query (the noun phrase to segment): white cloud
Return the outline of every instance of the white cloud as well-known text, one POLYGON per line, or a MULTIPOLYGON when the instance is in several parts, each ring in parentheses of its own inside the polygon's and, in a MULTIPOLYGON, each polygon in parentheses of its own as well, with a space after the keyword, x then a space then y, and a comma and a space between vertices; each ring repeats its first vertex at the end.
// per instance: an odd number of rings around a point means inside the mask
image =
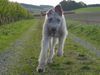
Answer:
MULTIPOLYGON (((56 5, 63 0, 8 0, 10 1, 19 2, 20 3, 24 3, 36 5, 51 5, 55 6, 56 5)), ((81 1, 85 2, 87 4, 100 4, 100 0, 74 0, 78 2, 81 1)))
POLYGON ((24 3, 36 5, 51 5, 55 6, 56 5, 63 0, 8 0, 10 1, 22 3, 24 3))

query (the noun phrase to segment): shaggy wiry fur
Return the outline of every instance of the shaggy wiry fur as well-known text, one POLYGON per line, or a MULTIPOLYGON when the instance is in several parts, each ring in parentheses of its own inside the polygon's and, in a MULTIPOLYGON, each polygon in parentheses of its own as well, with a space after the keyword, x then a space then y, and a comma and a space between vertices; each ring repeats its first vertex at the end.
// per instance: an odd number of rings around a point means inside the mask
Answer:
POLYGON ((48 11, 46 15, 45 20, 43 27, 42 39, 41 44, 41 50, 39 58, 39 64, 37 68, 37 71, 40 72, 44 72, 46 64, 48 63, 52 63, 52 60, 55 53, 54 49, 56 44, 57 39, 58 41, 58 48, 57 55, 59 56, 63 56, 63 52, 64 54, 63 50, 64 44, 66 37, 68 34, 67 28, 66 27, 66 23, 63 13, 62 9, 60 5, 57 5, 56 7, 48 11), (49 54, 48 52, 49 48, 50 49, 49 53, 50 52, 49 54))

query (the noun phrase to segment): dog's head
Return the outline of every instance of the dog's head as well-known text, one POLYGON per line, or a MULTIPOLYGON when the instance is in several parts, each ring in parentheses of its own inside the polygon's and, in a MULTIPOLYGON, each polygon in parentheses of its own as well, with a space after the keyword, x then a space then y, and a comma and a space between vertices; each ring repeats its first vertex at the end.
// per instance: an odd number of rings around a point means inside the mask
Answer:
POLYGON ((61 5, 57 5, 56 7, 48 11, 46 15, 47 15, 47 23, 49 27, 49 29, 53 29, 51 30, 55 31, 61 26, 63 18, 62 19, 63 13, 63 11, 61 5))

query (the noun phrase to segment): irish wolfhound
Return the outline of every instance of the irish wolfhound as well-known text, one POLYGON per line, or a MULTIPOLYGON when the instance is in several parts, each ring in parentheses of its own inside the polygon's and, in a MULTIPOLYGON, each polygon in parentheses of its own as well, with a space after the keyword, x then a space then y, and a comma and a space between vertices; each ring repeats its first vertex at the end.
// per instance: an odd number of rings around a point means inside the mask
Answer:
POLYGON ((39 72, 43 72, 45 71, 45 67, 47 63, 52 63, 52 60, 55 53, 54 50, 57 39, 58 41, 58 48, 57 55, 59 56, 63 56, 63 52, 64 54, 63 50, 64 44, 66 37, 68 34, 67 28, 66 27, 66 23, 63 13, 62 9, 60 5, 57 5, 56 7, 50 10, 46 13, 45 21, 43 27, 43 33, 41 45, 41 50, 39 58, 39 64, 37 68, 38 73, 39 72), (50 49, 49 54, 48 51, 49 47, 50 49))

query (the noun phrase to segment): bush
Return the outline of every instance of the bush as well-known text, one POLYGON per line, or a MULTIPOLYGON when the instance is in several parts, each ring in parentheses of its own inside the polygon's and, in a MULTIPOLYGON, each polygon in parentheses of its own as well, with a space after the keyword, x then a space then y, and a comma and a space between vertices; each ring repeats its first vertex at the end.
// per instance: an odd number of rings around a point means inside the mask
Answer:
POLYGON ((32 16, 33 15, 19 4, 18 3, 10 2, 7 0, 0 0, 0 25, 3 24, 12 22, 22 19, 31 18, 32 16))

